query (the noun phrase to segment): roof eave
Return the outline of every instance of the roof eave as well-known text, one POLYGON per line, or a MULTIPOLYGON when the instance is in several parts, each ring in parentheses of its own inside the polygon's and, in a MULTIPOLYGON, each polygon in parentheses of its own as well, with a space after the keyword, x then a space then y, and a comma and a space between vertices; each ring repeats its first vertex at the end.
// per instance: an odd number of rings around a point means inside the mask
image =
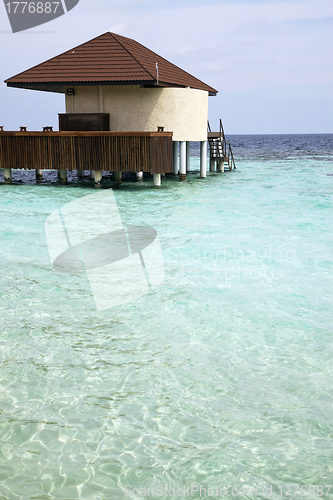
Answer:
POLYGON ((145 88, 153 88, 151 87, 157 88, 162 87, 185 88, 201 90, 208 92, 209 96, 216 96, 218 92, 218 91, 210 87, 203 88, 199 88, 199 86, 187 86, 179 84, 160 81, 158 82, 160 83, 154 82, 156 83, 151 83, 147 85, 144 85, 145 88))
POLYGON ((84 82, 80 81, 56 82, 13 82, 5 81, 7 87, 25 89, 30 90, 34 90, 65 93, 67 87, 90 86, 129 85, 133 85, 144 86, 149 84, 151 85, 153 81, 92 81, 84 82))
MULTIPOLYGON (((61 93, 65 93, 67 87, 88 86, 105 86, 128 85, 140 86, 146 88, 161 88, 165 87, 186 88, 186 86, 167 82, 161 82, 157 83, 156 81, 148 80, 143 81, 141 80, 136 81, 132 80, 126 81, 89 81, 85 82, 79 81, 45 82, 11 82, 6 80, 7 87, 50 92, 61 93)), ((210 96, 214 96, 218 93, 215 89, 209 88, 204 89, 202 88, 197 90, 203 90, 208 92, 210 96)), ((188 87, 195 89, 198 87, 188 87)))

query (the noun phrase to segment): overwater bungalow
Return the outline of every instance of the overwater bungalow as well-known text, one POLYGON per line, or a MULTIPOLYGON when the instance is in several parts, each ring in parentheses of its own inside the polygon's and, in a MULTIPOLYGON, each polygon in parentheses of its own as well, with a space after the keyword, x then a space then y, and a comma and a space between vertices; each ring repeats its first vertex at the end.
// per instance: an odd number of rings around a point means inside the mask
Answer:
POLYGON ((62 182, 67 183, 67 170, 77 170, 79 176, 83 176, 88 169, 97 186, 102 185, 102 171, 114 172, 115 183, 120 184, 122 172, 136 172, 137 179, 142 179, 144 171, 152 174, 156 186, 161 185, 161 175, 168 173, 179 174, 180 180, 185 180, 190 163, 190 141, 199 141, 201 146, 200 163, 200 177, 206 177, 207 155, 207 138, 210 142, 211 161, 209 169, 223 171, 225 162, 231 169, 234 164, 231 149, 226 142, 222 126, 219 133, 207 132, 208 108, 208 97, 217 95, 217 90, 201 81, 134 40, 108 32, 6 80, 8 87, 60 93, 65 95, 66 113, 59 115, 59 133, 46 126, 41 132, 29 132, 23 126, 19 132, 4 131, 0 126, 0 167, 5 169, 5 183, 11 183, 11 168, 35 169, 37 178, 41 179, 43 169, 57 169, 62 182))

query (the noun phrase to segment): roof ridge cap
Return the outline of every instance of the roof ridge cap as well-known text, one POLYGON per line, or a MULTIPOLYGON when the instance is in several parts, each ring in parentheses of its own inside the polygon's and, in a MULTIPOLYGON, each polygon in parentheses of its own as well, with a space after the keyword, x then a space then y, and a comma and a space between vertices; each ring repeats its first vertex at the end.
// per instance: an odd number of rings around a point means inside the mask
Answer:
MULTIPOLYGON (((125 47, 117 37, 123 35, 119 35, 109 32, 112 37, 117 41, 128 54, 142 67, 146 73, 147 73, 156 81, 155 75, 154 77, 139 60, 125 47)), ((132 41, 133 41, 138 44, 139 42, 136 41, 136 40, 125 37, 122 37, 132 41)))

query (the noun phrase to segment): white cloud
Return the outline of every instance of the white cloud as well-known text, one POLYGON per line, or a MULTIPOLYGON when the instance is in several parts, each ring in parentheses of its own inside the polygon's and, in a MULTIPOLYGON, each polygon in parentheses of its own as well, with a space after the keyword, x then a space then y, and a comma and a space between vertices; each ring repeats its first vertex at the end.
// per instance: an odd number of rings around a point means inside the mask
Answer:
POLYGON ((127 29, 127 24, 123 23, 119 23, 119 24, 112 25, 109 31, 112 32, 122 35, 123 35, 126 33, 127 29))

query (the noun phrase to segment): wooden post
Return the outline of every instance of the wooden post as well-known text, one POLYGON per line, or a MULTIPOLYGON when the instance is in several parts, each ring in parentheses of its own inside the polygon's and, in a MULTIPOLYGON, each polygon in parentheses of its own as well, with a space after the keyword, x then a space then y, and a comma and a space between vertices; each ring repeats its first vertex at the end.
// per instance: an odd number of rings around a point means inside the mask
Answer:
POLYGON ((37 182, 40 181, 42 181, 43 177, 43 170, 41 169, 36 169, 36 178, 37 182))
POLYGON ((138 182, 142 182, 143 180, 143 171, 139 171, 141 172, 136 172, 136 179, 138 182))
POLYGON ((77 175, 80 179, 84 178, 85 174, 85 170, 81 169, 78 169, 77 171, 77 175))

